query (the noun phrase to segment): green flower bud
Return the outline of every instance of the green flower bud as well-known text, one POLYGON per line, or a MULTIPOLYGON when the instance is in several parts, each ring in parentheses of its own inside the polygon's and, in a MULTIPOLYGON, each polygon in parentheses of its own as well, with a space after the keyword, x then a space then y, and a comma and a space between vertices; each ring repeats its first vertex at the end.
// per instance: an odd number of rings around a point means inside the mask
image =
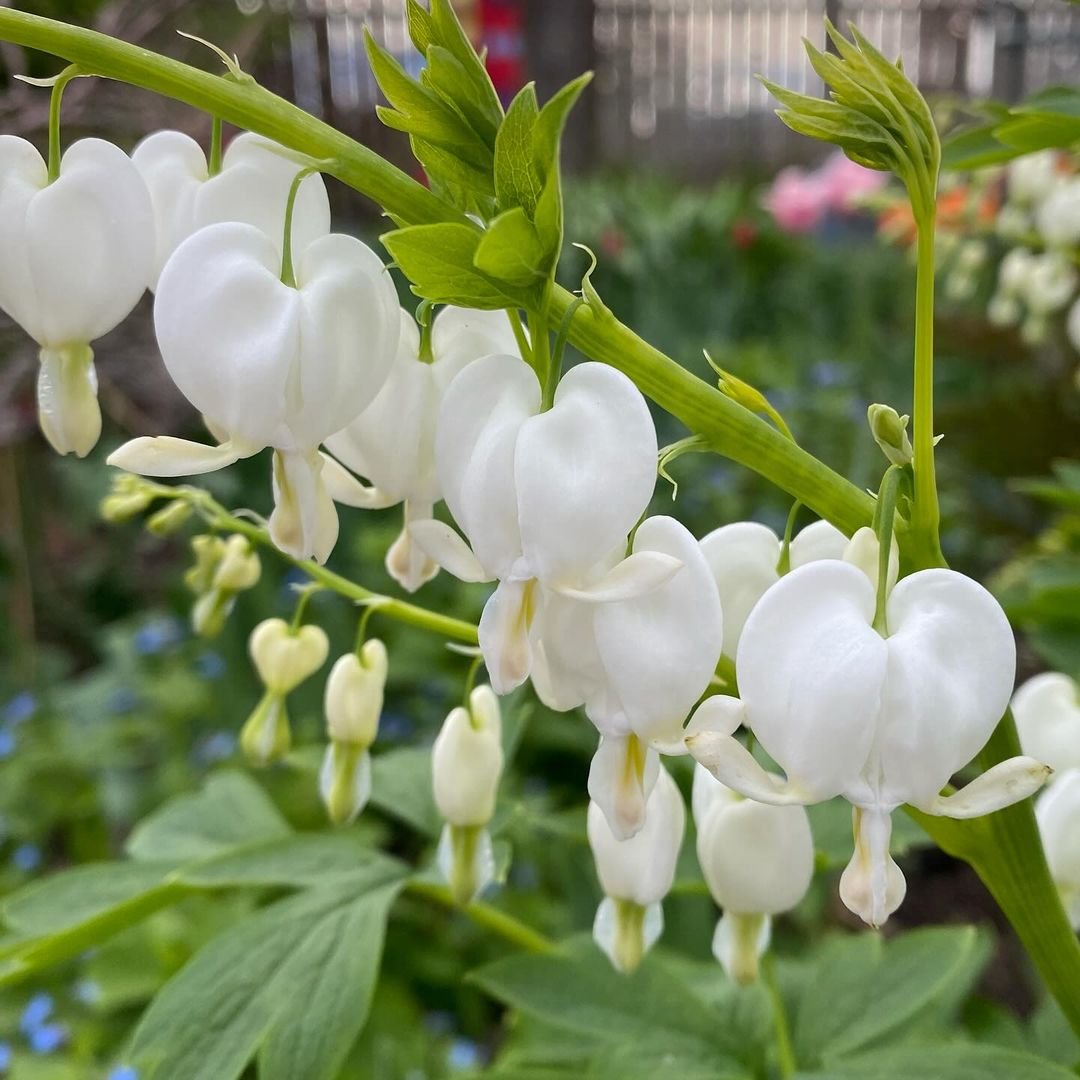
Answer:
POLYGON ((179 499, 173 501, 147 519, 146 527, 153 534, 160 537, 165 537, 173 534, 181 529, 191 516, 192 510, 188 503, 179 499))
POLYGON ((115 478, 110 492, 100 503, 99 510, 101 517, 106 521, 112 523, 122 523, 127 522, 144 512, 153 501, 154 496, 148 485, 140 477, 129 474, 121 474, 115 478))
POLYGON ((213 583, 216 588, 231 592, 243 591, 254 587, 261 575, 261 563, 257 554, 248 540, 239 534, 234 534, 225 542, 223 552, 214 574, 213 583))
POLYGON ((216 570, 224 555, 225 543, 220 537, 208 534, 193 537, 191 544, 195 558, 195 564, 185 573, 184 580, 189 590, 197 594, 204 594, 213 587, 216 570))
POLYGON ((235 593, 211 589, 198 598, 193 606, 191 619, 193 632, 198 636, 207 639, 212 639, 220 634, 235 605, 235 593))
POLYGON ((871 404, 868 409, 868 420, 873 437, 891 464, 903 467, 911 463, 913 459, 913 448, 907 433, 909 415, 900 416, 892 407, 881 404, 871 404))

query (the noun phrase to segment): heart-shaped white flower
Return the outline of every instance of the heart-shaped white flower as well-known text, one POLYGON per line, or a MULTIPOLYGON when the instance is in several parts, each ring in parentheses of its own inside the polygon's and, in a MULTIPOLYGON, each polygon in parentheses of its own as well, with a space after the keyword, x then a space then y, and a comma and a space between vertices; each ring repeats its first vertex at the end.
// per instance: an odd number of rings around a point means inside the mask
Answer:
POLYGON ((321 628, 313 624, 307 624, 295 629, 279 617, 262 621, 253 631, 249 640, 249 652, 263 685, 272 693, 282 696, 289 693, 314 673, 325 663, 329 648, 328 638, 321 628))
POLYGON ((90 343, 112 330, 131 312, 145 290, 153 255, 154 225, 149 193, 131 159, 113 144, 95 138, 73 143, 62 157, 58 177, 50 183, 47 164, 29 141, 3 134, 0 138, 0 263, 0 305, 42 348, 37 404, 42 431, 57 451, 85 456, 97 442, 102 423, 96 397, 97 382, 90 343))

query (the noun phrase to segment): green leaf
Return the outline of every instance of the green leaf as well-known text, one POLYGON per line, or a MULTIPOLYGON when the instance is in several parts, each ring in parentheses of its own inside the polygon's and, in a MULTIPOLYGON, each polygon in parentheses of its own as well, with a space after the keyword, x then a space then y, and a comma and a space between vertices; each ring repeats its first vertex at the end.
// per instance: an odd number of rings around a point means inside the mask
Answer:
POLYGON ((433 44, 427 51, 428 66, 421 72, 420 83, 436 94, 462 115, 474 133, 493 150, 497 130, 502 118, 502 109, 497 107, 492 111, 490 100, 456 57, 445 48, 433 44))
POLYGON ((521 305, 522 299, 476 269, 474 262, 481 235, 479 231, 464 225, 445 223, 410 227, 383 235, 380 239, 412 284, 414 294, 423 298, 442 303, 491 310, 521 305))
POLYGON ((964 130, 953 135, 944 142, 942 163, 944 168, 957 171, 967 171, 1005 163, 1021 154, 1016 148, 1006 146, 996 137, 995 132, 998 125, 994 123, 964 130))
POLYGON ((496 127, 502 117, 502 107, 486 68, 460 24, 449 0, 432 0, 430 7, 432 39, 454 56, 466 71, 478 94, 486 100, 485 109, 496 127))
POLYGON ((494 220, 483 234, 474 257, 475 266, 486 274, 520 288, 528 288, 545 279, 553 269, 553 261, 546 253, 536 229, 526 215, 524 209, 517 207, 502 214, 494 220))
POLYGON ((416 0, 406 0, 406 17, 409 34, 414 46, 420 54, 424 55, 434 38, 434 29, 430 13, 416 0))
POLYGON ((505 210, 520 205, 531 219, 543 185, 543 178, 536 170, 533 159, 533 132, 539 112, 534 85, 529 83, 519 91, 511 103, 496 138, 494 165, 494 185, 499 207, 505 210))
POLYGON ((1021 1052, 977 1045, 943 1045, 933 1047, 899 1048, 863 1056, 832 1066, 825 1072, 799 1073, 795 1080, 912 1080, 919 1077, 928 1080, 1075 1080, 1075 1074, 1067 1069, 1021 1052))
POLYGON ((431 777, 431 751, 424 747, 402 747, 373 757, 371 805, 402 822, 424 835, 434 839, 440 835, 443 823, 433 797, 431 777))
POLYGON ((132 1038, 128 1060, 154 1080, 235 1080, 259 1050, 263 1074, 279 1080, 333 1080, 366 1018, 379 965, 386 917, 398 887, 385 885, 358 895, 354 886, 309 890, 264 910, 209 942, 161 991, 142 1018, 132 1038))
POLYGON ((887 943, 879 935, 867 934, 834 940, 823 949, 797 1007, 794 1022, 794 1040, 798 1061, 813 1063, 850 1054, 902 1028, 927 1009, 954 1003, 956 989, 966 990, 987 959, 986 942, 973 927, 917 929, 887 943), (827 994, 821 992, 822 985, 830 988, 827 994))
POLYGON ((717 1072, 731 1068, 747 1048, 738 1031, 723 1031, 708 1006, 652 956, 631 976, 618 975, 604 956, 588 942, 575 951, 560 955, 518 955, 496 962, 469 976, 487 993, 510 1006, 547 1023, 615 1044, 628 1043, 696 1058, 717 1072))
POLYGON ((199 792, 179 796, 145 819, 134 829, 126 845, 127 853, 136 860, 181 862, 208 857, 241 845, 289 836, 291 829, 258 784, 244 773, 229 771, 212 774, 199 792))

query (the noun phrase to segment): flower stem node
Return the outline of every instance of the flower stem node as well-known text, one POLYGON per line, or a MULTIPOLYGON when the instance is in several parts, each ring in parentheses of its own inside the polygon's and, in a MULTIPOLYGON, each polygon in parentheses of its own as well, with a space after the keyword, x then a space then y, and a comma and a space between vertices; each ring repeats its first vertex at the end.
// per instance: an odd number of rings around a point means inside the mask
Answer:
POLYGON ((603 810, 595 801, 590 803, 587 818, 587 833, 599 880, 605 896, 597 911, 593 931, 594 939, 620 972, 632 972, 660 935, 663 925, 661 902, 670 890, 685 830, 685 809, 679 789, 666 770, 657 766, 657 774, 646 804, 644 823, 634 835, 623 840, 613 831, 603 810))
POLYGON ((912 464, 914 457, 914 451, 907 432, 910 417, 906 415, 901 416, 892 407, 882 404, 871 404, 868 409, 868 422, 874 439, 891 464, 902 467, 912 464))

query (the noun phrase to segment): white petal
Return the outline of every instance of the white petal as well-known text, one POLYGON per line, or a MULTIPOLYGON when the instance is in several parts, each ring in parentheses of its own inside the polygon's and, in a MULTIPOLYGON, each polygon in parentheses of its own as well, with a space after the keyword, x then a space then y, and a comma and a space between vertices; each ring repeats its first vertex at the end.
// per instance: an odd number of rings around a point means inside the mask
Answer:
POLYGON ((580 706, 602 686, 603 674, 596 648, 593 620, 595 608, 592 604, 563 596, 541 589, 538 611, 534 618, 532 634, 533 664, 531 676, 533 686, 542 703, 557 711, 565 711, 580 706))
POLYGON ((410 500, 404 503, 404 524, 401 532, 388 550, 385 563, 388 573, 408 592, 413 593, 439 573, 439 564, 428 556, 413 540, 410 533, 410 522, 415 518, 419 520, 431 520, 432 504, 417 505, 410 500))
POLYGON ((717 694, 709 697, 698 706, 684 731, 688 740, 690 736, 710 732, 728 736, 734 735, 740 726, 746 723, 745 707, 740 699, 726 695, 717 694))
POLYGON ((361 509, 383 509, 395 505, 398 500, 391 497, 378 488, 366 486, 333 457, 327 454, 322 454, 322 477, 328 493, 335 502, 361 509))
POLYGON ((501 581, 485 605, 478 627, 479 643, 494 691, 500 695, 508 694, 528 678, 532 664, 530 633, 535 601, 535 580, 523 581, 501 581))
POLYGON ((778 580, 777 565, 780 553, 780 541, 772 530, 755 522, 737 522, 714 530, 702 539, 701 546, 718 587, 724 618, 723 654, 731 658, 735 656, 742 629, 751 611, 770 586, 778 580))
POLYGON ((73 346, 66 349, 55 350, 46 348, 40 350, 40 368, 37 383, 37 399, 39 423, 42 431, 53 448, 60 454, 74 453, 84 458, 95 446, 100 436, 102 423, 97 394, 98 382, 92 352, 89 346, 73 346))
POLYGON ((789 550, 791 568, 795 569, 810 562, 826 559, 841 560, 848 543, 848 537, 830 523, 822 520, 814 522, 804 528, 793 538, 789 550))
POLYGON ((862 775, 873 745, 887 665, 887 643, 871 628, 876 598, 867 578, 857 569, 841 561, 823 560, 796 569, 771 587, 752 612, 744 628, 736 660, 738 682, 750 726, 768 754, 779 764, 790 779, 816 801, 842 793, 862 775))
POLYGON ((1080 770, 1071 770, 1057 777, 1037 801, 1036 812, 1039 827, 1051 873, 1061 892, 1074 927, 1080 930, 1080 770))
POLYGON ((701 763, 695 762, 691 798, 692 815, 699 831, 703 825, 709 812, 716 807, 732 804, 743 799, 741 795, 720 782, 701 763))
POLYGON ((947 780, 981 750, 1008 706, 1015 672, 1015 644, 1010 626, 998 602, 980 584, 952 570, 937 569, 918 572, 902 580, 892 592, 887 606, 889 663, 878 742, 883 777, 880 797, 886 802, 925 805, 935 799, 947 780))
POLYGON ((324 564, 335 545, 338 533, 338 518, 334 504, 321 480, 322 457, 317 453, 279 452, 274 453, 273 484, 275 505, 269 524, 271 538, 278 548, 297 559, 313 558, 324 564))
POLYGON ((606 677, 607 691, 603 702, 589 701, 585 705, 591 720, 602 728, 613 722, 621 723, 647 741, 680 739, 685 719, 710 682, 719 659, 723 633, 721 606, 713 578, 699 545, 685 527, 670 517, 648 518, 635 532, 634 553, 653 551, 679 560, 683 565, 667 583, 637 598, 600 605, 594 618, 597 647, 606 677), (617 715, 602 714, 617 704, 617 715))
POLYGON ((518 499, 514 475, 515 447, 524 422, 540 410, 541 389, 531 368, 518 358, 495 354, 470 363, 449 385, 441 405, 437 427, 436 452, 440 485, 451 514, 467 536, 480 563, 494 576, 507 577, 522 552, 518 517, 518 499))
POLYGON ((889 854, 891 831, 891 814, 885 809, 862 809, 855 807, 853 813, 856 846, 851 860, 840 877, 840 895, 845 905, 873 928, 881 927, 899 906, 906 892, 906 882, 901 871, 889 854))
POLYGON ((646 823, 646 809, 660 774, 668 775, 660 766, 658 754, 633 736, 615 736, 603 735, 590 764, 588 790, 592 804, 598 808, 613 840, 623 842, 638 834, 646 823))
POLYGON ((423 519, 408 523, 409 536, 427 556, 452 575, 465 582, 486 582, 492 580, 463 539, 449 526, 435 519, 423 519))
MULTIPOLYGON (((149 194, 131 159, 114 145, 99 139, 85 139, 72 144, 63 156, 59 178, 31 199, 25 210, 25 263, 22 269, 31 279, 38 303, 37 326, 31 331, 41 345, 56 346, 91 342, 115 328, 131 311, 146 289, 154 254, 154 223, 149 194)), ((5 259, 14 253, 5 250, 5 259)))
POLYGON ((441 390, 445 390, 453 378, 471 361, 490 355, 508 355, 520 358, 519 348, 506 311, 484 311, 447 306, 439 311, 432 325, 433 374, 441 390))
POLYGON ((686 745, 694 759, 725 786, 755 801, 777 806, 801 805, 814 801, 812 797, 806 797, 793 783, 781 781, 762 767, 744 745, 732 736, 713 731, 699 731, 686 737, 686 745))
POLYGON ((0 136, 0 249, 5 255, 0 261, 0 307, 33 338, 40 342, 44 331, 40 302, 32 278, 27 269, 31 239, 27 231, 27 213, 32 200, 46 187, 48 180, 46 163, 33 145, 25 139, 5 134, 0 136))
POLYGON ((400 309, 393 281, 378 255, 359 240, 339 233, 320 237, 303 249, 296 264, 296 281, 301 303, 300 311, 301 363, 297 378, 286 387, 290 404, 286 421, 298 447, 315 447, 351 422, 370 404, 390 373, 397 351, 401 328, 400 309))
POLYGON ((1014 757, 994 766, 951 795, 938 797, 921 807, 926 813, 961 819, 978 817, 1002 809, 1035 794, 1051 775, 1050 767, 1029 757, 1014 757))
POLYGON ((767 916, 748 916, 724 912, 718 921, 712 943, 713 954, 729 978, 741 985, 749 985, 757 981, 759 970, 759 959, 768 948, 771 938, 771 919, 767 916))
MULTIPOLYGON (((876 591, 879 575, 881 546, 873 529, 866 526, 856 531, 847 545, 842 556, 845 561, 859 568, 866 576, 876 591)), ((899 549, 894 537, 890 549, 886 588, 890 591, 896 584, 899 574, 899 549)))
POLYGON ((154 308, 155 327, 162 356, 171 378, 189 401, 215 423, 250 446, 275 446, 286 442, 287 389, 300 357, 300 295, 279 281, 280 261, 272 242, 250 225, 224 224, 207 227, 184 241, 169 260, 159 280, 154 308))
POLYGON ((625 375, 601 363, 585 363, 570 370, 559 383, 552 408, 525 423, 518 438, 514 464, 523 551, 535 575, 547 585, 575 584, 584 572, 605 557, 631 530, 648 505, 655 485, 657 445, 654 425, 643 396, 625 375))
POLYGON ((168 436, 140 437, 129 441, 118 448, 108 458, 106 464, 145 476, 172 477, 203 474, 221 469, 250 454, 242 448, 230 442, 213 446, 168 436))
POLYGON ((642 824, 632 836, 621 837, 619 830, 613 828, 601 805, 594 801, 590 804, 587 820, 587 832, 602 887, 606 896, 632 902, 645 907, 664 898, 671 887, 685 828, 685 807, 677 786, 668 773, 657 764, 642 815, 642 824))
POLYGON ((419 333, 411 314, 401 311, 401 335, 392 367, 385 383, 369 406, 342 430, 327 439, 326 446, 349 468, 398 501, 413 497, 433 504, 440 496, 435 468, 434 443, 437 416, 437 398, 431 366, 418 360, 419 333))
POLYGON ((596 583, 579 588, 564 587, 553 590, 564 596, 593 603, 604 603, 632 599, 646 595, 668 583, 683 566, 682 562, 676 557, 653 551, 639 551, 624 559, 608 572, 596 583))
POLYGON ((1045 762, 1057 771, 1080 768, 1080 688, 1069 676, 1054 672, 1045 672, 1028 680, 1017 689, 1012 700, 1012 708, 1022 746, 1026 754, 1045 762))

